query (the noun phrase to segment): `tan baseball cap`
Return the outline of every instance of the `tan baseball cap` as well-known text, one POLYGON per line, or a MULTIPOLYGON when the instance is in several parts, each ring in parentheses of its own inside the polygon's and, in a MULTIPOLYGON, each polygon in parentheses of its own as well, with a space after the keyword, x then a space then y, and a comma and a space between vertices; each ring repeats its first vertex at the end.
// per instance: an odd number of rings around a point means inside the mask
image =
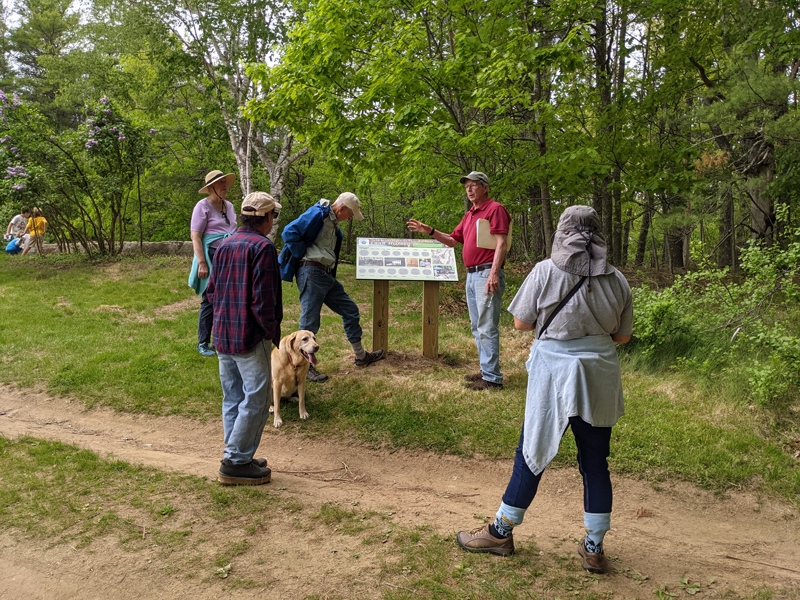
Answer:
POLYGON ((241 214, 245 216, 265 216, 274 210, 280 211, 282 207, 271 195, 265 192, 253 192, 245 197, 241 206, 241 214))
POLYGON ((343 204, 353 212, 354 218, 360 221, 365 220, 360 208, 360 201, 355 194, 348 192, 344 192, 337 197, 337 202, 341 202, 343 204))

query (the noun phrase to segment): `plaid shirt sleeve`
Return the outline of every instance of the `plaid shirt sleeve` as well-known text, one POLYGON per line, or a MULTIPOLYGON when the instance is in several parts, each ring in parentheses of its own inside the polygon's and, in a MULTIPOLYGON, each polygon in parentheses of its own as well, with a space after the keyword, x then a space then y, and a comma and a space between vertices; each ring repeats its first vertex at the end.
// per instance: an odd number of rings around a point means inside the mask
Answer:
POLYGON ((252 314, 256 322, 265 333, 265 337, 272 340, 274 345, 278 347, 280 340, 280 325, 283 316, 281 280, 277 258, 277 251, 270 240, 255 261, 255 265, 253 269, 253 295, 251 307, 252 314))

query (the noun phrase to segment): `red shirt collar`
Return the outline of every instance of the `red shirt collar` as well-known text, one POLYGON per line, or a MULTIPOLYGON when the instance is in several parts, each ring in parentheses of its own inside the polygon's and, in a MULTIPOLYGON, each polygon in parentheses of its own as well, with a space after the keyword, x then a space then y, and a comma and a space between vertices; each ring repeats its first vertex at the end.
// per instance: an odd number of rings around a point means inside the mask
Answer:
POLYGON ((485 202, 478 207, 477 207, 473 205, 470 207, 468 212, 475 214, 488 208, 489 206, 493 201, 490 197, 485 202))

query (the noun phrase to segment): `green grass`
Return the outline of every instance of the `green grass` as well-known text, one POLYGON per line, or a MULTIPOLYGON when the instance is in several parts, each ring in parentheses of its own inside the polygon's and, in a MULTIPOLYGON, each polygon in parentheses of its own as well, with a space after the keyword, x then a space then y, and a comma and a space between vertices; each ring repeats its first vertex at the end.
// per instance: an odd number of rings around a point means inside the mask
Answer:
POLYGON ((12 441, 0 435, 0 460, 3 476, 0 480, 0 524, 5 529, 14 529, 34 538, 47 538, 52 543, 86 544, 100 536, 114 532, 126 548, 135 549, 150 546, 146 538, 168 547, 178 545, 191 536, 192 518, 204 515, 221 522, 246 519, 248 515, 261 514, 282 501, 262 491, 255 493, 249 488, 223 488, 202 478, 176 475, 101 457, 94 453, 65 444, 26 437, 12 441))
MULTIPOLYGON (((126 259, 102 264, 64 257, 25 259, 0 255, 0 381, 76 397, 88 405, 103 404, 121 411, 218 419, 221 392, 215 359, 204 359, 194 351, 198 301, 186 283, 190 260, 183 258, 126 259)), ((502 320, 502 366, 507 381, 504 390, 476 393, 464 389, 462 375, 477 370, 477 356, 463 305, 463 287, 443 284, 438 362, 421 357, 421 282, 390 284, 390 359, 365 369, 355 369, 340 319, 325 308, 319 333, 321 370, 332 377, 327 383, 306 388, 310 420, 299 420, 297 402, 283 402, 284 429, 312 436, 346 436, 370 444, 424 449, 444 453, 510 458, 517 443, 524 411, 527 376, 525 366, 532 334, 514 331, 509 313, 502 320)), ((657 482, 676 477, 718 492, 733 489, 752 489, 800 503, 800 468, 791 454, 793 443, 766 408, 742 405, 742 399, 678 373, 634 371, 623 364, 627 412, 614 431, 611 470, 657 482)), ((355 280, 353 267, 342 264, 339 277, 362 310, 365 348, 371 345, 371 282, 355 280)), ((284 282, 284 335, 297 328, 299 309, 296 286, 284 282)), ((568 433, 553 466, 574 466, 575 445, 568 433)), ((528 271, 509 268, 509 289, 519 285, 528 271)))
MULTIPOLYGON (((613 579, 591 575, 583 571, 574 549, 578 538, 557 538, 553 552, 541 552, 534 541, 518 541, 516 555, 504 558, 462 552, 451 535, 440 535, 428 527, 404 527, 391 522, 394 512, 361 511, 356 500, 345 505, 328 502, 321 505, 302 505, 291 494, 271 487, 219 487, 216 482, 135 466, 60 443, 28 438, 9 440, 0 435, 0 527, 8 534, 42 546, 68 544, 78 551, 95 552, 101 547, 110 562, 117 552, 99 541, 112 540, 120 551, 138 557, 143 569, 156 569, 183 580, 215 581, 226 590, 261 589, 268 594, 275 577, 272 567, 288 568, 287 549, 302 549, 324 537, 360 566, 359 577, 331 573, 337 580, 325 598, 354 598, 377 594, 389 600, 412 598, 493 600, 575 598, 579 600, 597 600, 610 597, 613 579), (286 527, 293 520, 299 521, 297 527, 286 527)), ((766 587, 754 593, 725 589, 706 581, 700 583, 703 597, 737 600, 769 600, 774 597, 797 599, 797 590, 776 592, 766 587)), ((643 584, 641 597, 646 599, 653 588, 680 592, 682 581, 651 581, 646 575, 622 567, 619 574, 643 584)))

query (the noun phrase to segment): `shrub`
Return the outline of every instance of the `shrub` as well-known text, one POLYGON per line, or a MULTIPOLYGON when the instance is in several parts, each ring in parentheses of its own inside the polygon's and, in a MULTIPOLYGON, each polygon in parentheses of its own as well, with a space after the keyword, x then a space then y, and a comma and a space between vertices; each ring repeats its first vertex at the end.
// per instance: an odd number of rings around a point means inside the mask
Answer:
MULTIPOLYGON (((738 371, 746 375, 749 386, 746 392, 750 399, 763 405, 772 403, 800 387, 800 340, 795 322, 800 321, 800 283, 797 279, 800 269, 800 229, 796 229, 770 247, 753 241, 742 253, 742 273, 735 278, 725 269, 707 267, 678 278, 670 289, 654 290, 644 287, 634 290, 634 331, 638 342, 632 351, 637 359, 652 367, 670 366, 679 369, 693 370, 704 375, 717 376, 724 372, 738 371)), ((782 206, 777 217, 784 223, 787 219, 787 210, 782 206)))

